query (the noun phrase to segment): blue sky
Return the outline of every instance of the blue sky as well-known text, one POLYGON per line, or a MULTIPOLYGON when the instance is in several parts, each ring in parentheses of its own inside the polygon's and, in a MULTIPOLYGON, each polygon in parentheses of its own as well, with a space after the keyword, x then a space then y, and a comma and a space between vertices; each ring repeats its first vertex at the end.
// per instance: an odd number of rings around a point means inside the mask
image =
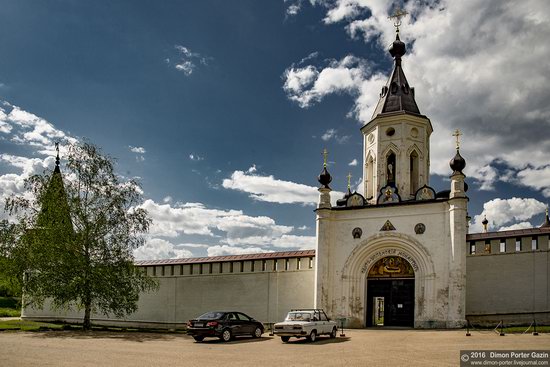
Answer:
MULTIPOLYGON (((359 129, 368 120, 392 66, 387 47, 394 37, 393 24, 386 17, 395 4, 384 1, 349 0, 323 1, 120 1, 115 2, 6 0, 0 9, 0 158, 0 198, 21 192, 24 177, 52 166, 53 141, 88 139, 119 160, 116 167, 122 176, 141 178, 146 206, 154 221, 147 246, 136 251, 137 258, 193 256, 314 248, 316 177, 322 167, 321 149, 328 148, 334 191, 346 190, 346 175, 351 171, 354 186, 361 182, 362 138, 359 129)), ((454 155, 451 131, 459 127, 464 133, 462 154, 466 158, 473 232, 486 214, 494 229, 527 227, 540 224, 549 194, 550 117, 548 80, 550 47, 541 41, 550 36, 549 5, 544 0, 521 2, 471 0, 467 2, 408 2, 403 4, 411 15, 403 20, 401 35, 410 48, 403 65, 410 84, 415 87, 419 109, 432 120, 431 185, 438 190, 448 189, 448 160, 454 155)))

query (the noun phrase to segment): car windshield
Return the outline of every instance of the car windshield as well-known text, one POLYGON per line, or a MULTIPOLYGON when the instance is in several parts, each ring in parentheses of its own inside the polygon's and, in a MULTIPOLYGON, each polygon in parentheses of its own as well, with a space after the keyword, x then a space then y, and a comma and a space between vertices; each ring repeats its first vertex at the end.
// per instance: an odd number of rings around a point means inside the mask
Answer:
POLYGON ((208 312, 198 317, 197 319, 208 320, 213 320, 220 319, 224 314, 224 312, 208 312))
POLYGON ((311 317, 311 314, 307 312, 289 312, 286 318, 287 321, 310 321, 311 317))

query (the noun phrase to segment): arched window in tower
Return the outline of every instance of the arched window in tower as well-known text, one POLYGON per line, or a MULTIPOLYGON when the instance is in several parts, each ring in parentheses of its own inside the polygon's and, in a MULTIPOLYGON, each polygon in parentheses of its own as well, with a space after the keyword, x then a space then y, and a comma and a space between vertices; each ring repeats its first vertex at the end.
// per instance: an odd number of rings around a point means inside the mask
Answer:
POLYGON ((410 181, 410 194, 413 195, 415 194, 419 187, 419 158, 417 153, 414 149, 410 155, 410 165, 409 169, 410 177, 409 183, 410 181))
POLYGON ((373 197, 374 195, 375 190, 374 185, 374 161, 373 157, 369 156, 367 159, 366 174, 366 198, 368 199, 373 197))
POLYGON ((385 184, 395 186, 396 176, 396 156, 394 152, 392 151, 391 150, 387 156, 386 173, 387 183, 385 184))

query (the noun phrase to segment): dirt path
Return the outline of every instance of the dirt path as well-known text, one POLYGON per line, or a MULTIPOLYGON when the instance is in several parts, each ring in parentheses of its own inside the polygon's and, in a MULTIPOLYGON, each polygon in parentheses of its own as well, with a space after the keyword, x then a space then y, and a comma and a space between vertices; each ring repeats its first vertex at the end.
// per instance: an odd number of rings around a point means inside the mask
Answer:
POLYGON ((260 339, 240 339, 225 344, 214 339, 201 343, 196 343, 188 336, 177 334, 94 332, 88 333, 70 331, 40 332, 0 332, 0 365, 5 366, 257 366, 370 366, 374 365, 389 366, 459 366, 459 350, 464 349, 550 349, 550 334, 543 334, 539 336, 510 334, 503 337, 491 332, 474 332, 471 337, 466 337, 463 331, 376 330, 346 330, 346 337, 334 339, 322 338, 317 342, 309 343, 293 339, 287 344, 283 344, 279 339, 265 335, 260 339))

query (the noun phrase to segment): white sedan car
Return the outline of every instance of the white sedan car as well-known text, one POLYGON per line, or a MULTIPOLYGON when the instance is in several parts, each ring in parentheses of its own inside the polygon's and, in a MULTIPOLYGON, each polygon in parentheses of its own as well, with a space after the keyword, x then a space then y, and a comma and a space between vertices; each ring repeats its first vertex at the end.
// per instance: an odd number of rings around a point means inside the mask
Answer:
POLYGON ((318 335, 328 335, 332 338, 335 338, 337 333, 337 325, 335 321, 330 320, 322 309, 302 309, 298 310, 293 310, 288 313, 284 321, 274 325, 274 334, 280 336, 283 342, 288 342, 291 336, 296 338, 305 337, 312 342, 316 340, 318 335))

